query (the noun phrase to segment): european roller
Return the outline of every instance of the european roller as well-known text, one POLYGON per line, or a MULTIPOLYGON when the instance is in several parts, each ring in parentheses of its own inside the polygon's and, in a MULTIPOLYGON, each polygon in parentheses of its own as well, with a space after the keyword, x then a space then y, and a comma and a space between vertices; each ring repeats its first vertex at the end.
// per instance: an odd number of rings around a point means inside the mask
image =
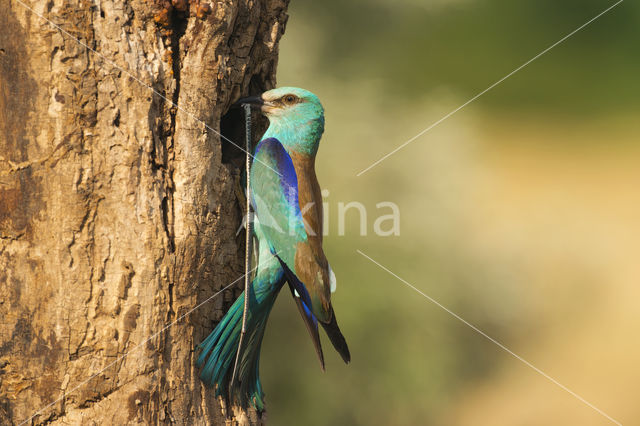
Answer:
POLYGON ((242 99, 239 103, 248 103, 259 108, 269 120, 269 127, 256 148, 250 172, 251 176, 252 204, 255 211, 254 233, 258 246, 258 263, 255 277, 249 287, 249 309, 247 319, 247 333, 244 338, 234 383, 230 383, 242 325, 244 293, 237 299, 215 329, 198 347, 203 350, 196 363, 202 368, 200 377, 208 386, 216 386, 216 395, 245 408, 251 403, 259 412, 264 410, 263 393, 259 376, 260 348, 269 314, 281 289, 286 281, 311 337, 323 371, 324 361, 318 330, 318 323, 323 327, 333 345, 347 364, 351 360, 348 346, 339 328, 331 302, 331 294, 335 289, 335 278, 322 247, 323 230, 321 190, 315 173, 315 160, 324 127, 324 111, 319 99, 312 93, 301 88, 283 87, 268 91, 259 96, 242 99))

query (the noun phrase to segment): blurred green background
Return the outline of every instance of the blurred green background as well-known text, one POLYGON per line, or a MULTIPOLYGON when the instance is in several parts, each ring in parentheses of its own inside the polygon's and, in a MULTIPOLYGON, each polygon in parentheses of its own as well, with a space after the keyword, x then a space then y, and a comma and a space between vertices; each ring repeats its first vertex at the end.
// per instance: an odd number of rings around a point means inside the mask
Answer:
POLYGON ((267 419, 273 425, 470 425, 613 424, 608 420, 356 252, 361 250, 564 385, 623 424, 640 423, 640 367, 640 315, 640 161, 639 3, 626 1, 360 177, 356 174, 614 3, 602 1, 410 0, 293 1, 280 53, 278 84, 305 87, 319 95, 326 109, 327 127, 317 161, 320 184, 329 191, 329 232, 324 247, 339 281, 333 304, 352 351, 352 363, 346 367, 324 338, 327 372, 321 373, 307 333, 289 296, 279 298, 264 340, 261 369, 268 406, 267 419), (400 236, 380 237, 372 233, 375 219, 389 210, 375 208, 382 201, 394 201, 401 210, 400 236), (346 236, 338 236, 338 202, 361 201, 367 208, 367 236, 359 236, 360 222, 354 210, 348 215, 346 236))

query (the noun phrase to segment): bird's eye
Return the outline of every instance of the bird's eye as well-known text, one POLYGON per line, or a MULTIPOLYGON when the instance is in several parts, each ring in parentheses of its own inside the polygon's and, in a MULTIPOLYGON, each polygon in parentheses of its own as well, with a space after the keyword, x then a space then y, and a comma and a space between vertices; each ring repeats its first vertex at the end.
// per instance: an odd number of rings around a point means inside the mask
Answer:
POLYGON ((283 101, 288 104, 292 104, 295 103, 296 99, 297 98, 293 95, 289 94, 289 95, 284 96, 283 101))

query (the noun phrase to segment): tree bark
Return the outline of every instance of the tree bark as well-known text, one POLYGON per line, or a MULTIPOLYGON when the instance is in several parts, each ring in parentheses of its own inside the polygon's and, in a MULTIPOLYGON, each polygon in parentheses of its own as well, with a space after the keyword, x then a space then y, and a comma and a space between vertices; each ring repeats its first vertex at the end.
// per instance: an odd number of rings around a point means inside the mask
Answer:
MULTIPOLYGON (((274 87, 278 42, 285 28, 287 0, 160 1, 126 0, 2 0, 0 7, 0 424, 128 424, 135 423, 224 424, 221 404, 198 378, 195 346, 211 331, 242 287, 243 234, 235 235, 242 217, 235 193, 240 171, 233 161, 234 148, 218 136, 221 125, 235 143, 242 146, 242 124, 226 113, 231 103, 241 96, 274 87), (219 296, 209 299, 236 279, 236 285, 219 296)), ((235 412, 234 420, 244 423, 261 423, 255 412, 235 412)))

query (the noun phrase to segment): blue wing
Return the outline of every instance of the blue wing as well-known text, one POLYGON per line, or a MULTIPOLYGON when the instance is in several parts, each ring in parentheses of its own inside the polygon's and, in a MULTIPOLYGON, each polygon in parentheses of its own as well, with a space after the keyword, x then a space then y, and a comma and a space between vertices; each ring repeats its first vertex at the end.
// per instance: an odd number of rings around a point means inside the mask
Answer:
POLYGON ((298 200, 298 182, 296 173, 292 160, 280 142, 274 138, 269 138, 261 141, 257 146, 251 170, 252 203, 263 232, 270 246, 271 251, 281 259, 291 271, 295 271, 295 254, 298 243, 303 243, 307 241, 307 237, 298 200))

